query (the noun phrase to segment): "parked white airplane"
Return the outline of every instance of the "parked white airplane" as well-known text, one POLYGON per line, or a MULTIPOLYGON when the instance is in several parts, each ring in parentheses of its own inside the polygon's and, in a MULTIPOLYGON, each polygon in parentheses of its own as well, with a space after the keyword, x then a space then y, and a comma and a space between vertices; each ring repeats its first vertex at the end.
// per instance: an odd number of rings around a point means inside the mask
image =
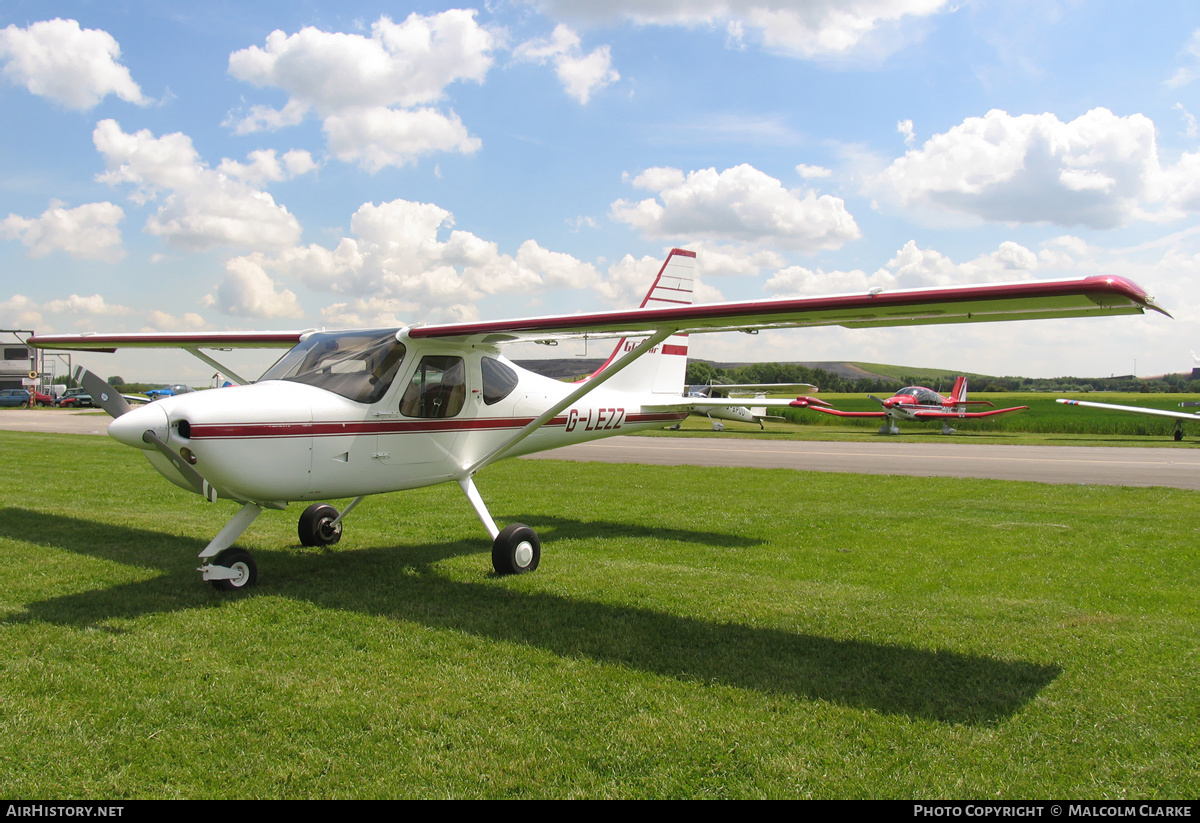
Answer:
MULTIPOLYGON (((1181 441, 1184 435, 1182 425, 1183 420, 1200 421, 1200 412, 1195 413, 1177 412, 1166 410, 1111 404, 1065 399, 1056 399, 1057 403, 1075 406, 1083 406, 1124 412, 1172 418, 1176 420, 1173 436, 1174 441, 1181 441)), ((1182 407, 1198 405, 1192 401, 1178 404, 1182 407)))
POLYGON ((202 578, 223 590, 253 585, 257 568, 249 552, 231 545, 264 509, 284 509, 290 502, 353 498, 342 511, 318 501, 299 517, 299 538, 303 545, 328 545, 340 540, 344 519, 365 496, 456 481, 492 538, 493 568, 502 574, 530 571, 539 564, 540 542, 533 528, 517 523, 498 529, 472 481, 476 472, 499 459, 656 427, 682 419, 698 399, 683 397, 688 333, 831 325, 864 327, 1143 313, 1147 309, 1161 311, 1141 288, 1123 278, 1111 277, 852 294, 810 298, 691 305, 694 252, 672 250, 640 309, 498 321, 439 324, 347 331, 91 334, 32 337, 29 343, 40 348, 101 351, 130 347, 172 347, 187 350, 242 385, 166 398, 141 408, 130 408, 104 381, 87 371, 82 382, 115 418, 107 430, 116 440, 144 451, 154 468, 172 482, 209 500, 230 499, 242 507, 200 554, 202 578), (500 350, 512 341, 619 336, 614 356, 597 374, 578 384, 566 384, 522 370, 503 357, 500 350), (201 350, 238 347, 291 349, 252 385, 201 350))
MULTIPOLYGON (((687 387, 686 396, 699 401, 688 408, 689 413, 709 418, 714 431, 722 431, 724 427, 720 420, 726 420, 759 424, 762 430, 764 420, 783 420, 783 417, 768 414, 767 407, 783 407, 795 405, 789 400, 767 400, 767 393, 793 393, 801 391, 817 392, 818 388, 813 384, 796 383, 792 384, 714 384, 687 387), (753 399, 754 405, 750 406, 743 400, 738 401, 742 405, 712 405, 711 401, 720 399, 743 398, 748 396, 753 399)), ((803 398, 819 404, 814 398, 803 398)))

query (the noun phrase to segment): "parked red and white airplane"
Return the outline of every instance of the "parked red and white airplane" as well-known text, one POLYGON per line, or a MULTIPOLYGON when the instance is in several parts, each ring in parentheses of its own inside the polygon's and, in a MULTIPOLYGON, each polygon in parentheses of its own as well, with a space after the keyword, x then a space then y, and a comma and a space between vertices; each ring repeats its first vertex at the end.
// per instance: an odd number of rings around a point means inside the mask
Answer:
POLYGON ((792 405, 810 408, 815 411, 842 417, 875 418, 886 418, 878 432, 882 434, 899 435, 898 421, 916 421, 941 420, 943 434, 953 434, 956 430, 949 425, 948 420, 978 418, 1015 412, 1029 408, 1024 406, 975 412, 967 411, 968 406, 975 405, 995 406, 989 401, 971 401, 967 399, 968 379, 964 376, 958 376, 950 395, 945 397, 928 388, 916 386, 902 388, 889 398, 881 399, 872 395, 867 396, 881 405, 884 410, 877 412, 858 412, 837 410, 822 401, 814 401, 822 405, 813 405, 814 398, 803 398, 793 401, 792 405))
MULTIPOLYGON (((475 473, 497 460, 585 441, 659 427, 681 419, 701 400, 683 397, 688 333, 834 325, 861 327, 1132 314, 1159 309, 1140 287, 1117 276, 691 306, 695 253, 676 249, 669 254, 640 309, 496 321, 452 323, 350 331, 150 333, 59 335, 30 338, 29 344, 46 349, 109 351, 131 347, 172 347, 187 350, 242 385, 166 398, 144 407, 131 408, 100 378, 86 371, 82 382, 114 418, 108 431, 116 440, 142 450, 156 470, 172 482, 209 500, 230 499, 242 507, 200 554, 202 578, 225 590, 253 585, 258 572, 250 554, 232 544, 264 509, 284 509, 290 502, 353 498, 341 511, 323 502, 312 503, 299 518, 301 544, 326 545, 339 541, 345 518, 366 496, 456 481, 492 538, 493 567, 500 574, 530 571, 539 564, 540 542, 533 528, 517 523, 498 529, 472 480, 475 473), (511 342, 593 337, 620 338, 612 359, 587 381, 569 385, 522 370, 503 357, 501 349, 511 342), (252 385, 201 350, 240 348, 290 349, 252 385)), ((712 399, 719 406, 742 401, 712 399)))
MULTIPOLYGON (((1128 406, 1067 399, 1056 399, 1057 403, 1073 406, 1083 406, 1123 412, 1172 418, 1176 420, 1173 436, 1174 441, 1182 441, 1184 434, 1181 421, 1200 421, 1200 412, 1190 413, 1140 407, 1128 406)), ((1179 403, 1180 407, 1200 405, 1194 402, 1179 403)))

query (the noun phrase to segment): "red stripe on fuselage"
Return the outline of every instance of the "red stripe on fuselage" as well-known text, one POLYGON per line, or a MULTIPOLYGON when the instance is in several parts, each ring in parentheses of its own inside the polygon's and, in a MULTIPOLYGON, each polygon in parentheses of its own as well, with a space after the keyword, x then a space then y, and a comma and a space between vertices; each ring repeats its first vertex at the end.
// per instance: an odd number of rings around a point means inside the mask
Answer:
MULTIPOLYGON (((520 418, 483 418, 462 420, 374 421, 361 421, 298 423, 210 424, 191 426, 191 440, 222 439, 280 439, 285 438, 371 435, 517 429, 525 427, 536 418, 530 417, 520 418)), ((686 418, 686 413, 655 413, 651 414, 630 414, 624 419, 628 423, 666 422, 686 418)), ((545 426, 566 426, 567 416, 558 416, 547 422, 545 426)))

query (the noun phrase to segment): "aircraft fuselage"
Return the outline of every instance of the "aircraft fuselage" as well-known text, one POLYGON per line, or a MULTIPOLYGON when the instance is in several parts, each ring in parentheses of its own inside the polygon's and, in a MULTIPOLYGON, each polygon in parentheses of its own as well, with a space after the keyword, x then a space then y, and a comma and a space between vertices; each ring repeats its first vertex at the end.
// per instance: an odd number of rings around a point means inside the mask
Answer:
MULTIPOLYGON (((143 449, 158 472, 182 488, 192 488, 166 457, 142 439, 149 429, 183 457, 218 490, 220 497, 271 504, 369 495, 426 486, 460 478, 465 468, 497 448, 576 387, 523 370, 491 351, 438 348, 427 350, 410 344, 391 386, 374 403, 357 402, 320 387, 282 378, 164 399, 114 419, 108 432, 122 442, 143 449), (441 416, 437 408, 416 408, 413 391, 424 356, 460 358, 463 376, 457 412, 441 416), (502 399, 485 398, 481 366, 483 356, 502 363, 517 379, 502 399)), ((653 405, 654 396, 607 390, 602 386, 557 414, 505 456, 514 456, 666 425, 686 417, 684 412, 642 411, 642 405, 653 405)))

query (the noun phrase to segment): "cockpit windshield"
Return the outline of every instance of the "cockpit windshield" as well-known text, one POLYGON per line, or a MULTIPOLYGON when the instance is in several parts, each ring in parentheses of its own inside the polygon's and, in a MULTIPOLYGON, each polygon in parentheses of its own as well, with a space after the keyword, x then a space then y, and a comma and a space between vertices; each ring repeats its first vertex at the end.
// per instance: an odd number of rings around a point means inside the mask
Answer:
POLYGON ((405 354, 405 347, 397 341, 394 331, 358 331, 331 333, 314 333, 291 350, 262 375, 261 380, 287 380, 306 384, 327 390, 360 403, 374 403, 381 399, 394 378, 405 354))
POLYGON ((914 386, 904 388, 896 392, 896 396, 908 396, 913 397, 916 403, 922 405, 930 405, 937 406, 941 405, 943 398, 935 392, 925 387, 914 386))

